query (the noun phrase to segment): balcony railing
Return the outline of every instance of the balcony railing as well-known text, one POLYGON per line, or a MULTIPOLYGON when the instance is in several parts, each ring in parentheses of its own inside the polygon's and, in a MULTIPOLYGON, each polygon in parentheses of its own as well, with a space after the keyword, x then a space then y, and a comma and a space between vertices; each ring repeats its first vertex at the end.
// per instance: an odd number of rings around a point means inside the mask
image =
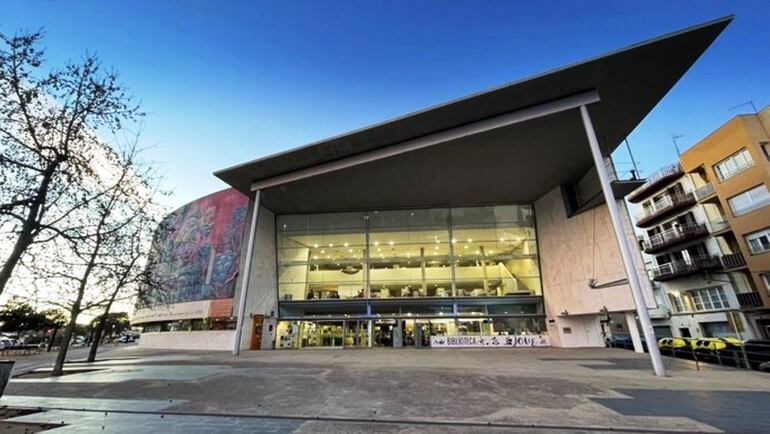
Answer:
POLYGON ((674 179, 683 175, 684 173, 681 167, 678 163, 665 166, 649 176, 644 184, 633 191, 626 198, 633 203, 637 203, 652 194, 657 188, 674 179))
POLYGON ((744 257, 742 253, 737 253, 725 255, 721 257, 723 268, 727 270, 745 267, 747 264, 744 257))
POLYGON ((709 224, 710 232, 713 233, 720 232, 726 230, 730 228, 730 223, 726 220, 720 220, 718 221, 709 221, 708 226, 709 224))
POLYGON ((699 201, 704 199, 715 194, 716 190, 713 184, 708 183, 695 190, 694 194, 697 200, 699 201))
POLYGON ((722 265, 718 256, 700 256, 693 257, 688 260, 676 260, 652 269, 652 275, 654 280, 661 281, 669 280, 677 277, 681 277, 716 268, 720 268, 722 265))
POLYGON ((763 304, 761 296, 758 292, 748 292, 746 293, 736 293, 737 298, 739 303, 741 307, 761 307, 763 304))
POLYGON ((664 249, 678 244, 685 241, 708 235, 708 230, 705 224, 695 223, 687 223, 679 225, 650 237, 643 241, 643 248, 646 253, 654 253, 664 249))
POLYGON ((677 194, 667 194, 662 197, 653 203, 651 207, 645 209, 636 215, 637 226, 642 227, 646 226, 658 219, 678 209, 695 204, 695 199, 692 193, 679 193, 677 194))

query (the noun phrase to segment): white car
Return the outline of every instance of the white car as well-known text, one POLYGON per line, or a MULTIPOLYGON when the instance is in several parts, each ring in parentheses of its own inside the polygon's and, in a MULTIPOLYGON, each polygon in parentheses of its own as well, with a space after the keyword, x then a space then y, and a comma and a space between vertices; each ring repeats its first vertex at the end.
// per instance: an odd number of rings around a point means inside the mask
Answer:
POLYGON ((9 349, 15 346, 13 341, 11 339, 5 338, 0 338, 0 350, 4 350, 9 349))

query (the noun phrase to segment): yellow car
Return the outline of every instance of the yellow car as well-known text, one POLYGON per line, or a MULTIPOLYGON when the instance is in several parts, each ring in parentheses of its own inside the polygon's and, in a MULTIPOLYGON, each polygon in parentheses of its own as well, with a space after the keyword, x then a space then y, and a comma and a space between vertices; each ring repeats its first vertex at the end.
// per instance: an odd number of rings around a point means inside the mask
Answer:
POLYGON ((673 337, 667 337, 659 340, 658 342, 658 346, 660 349, 672 351, 674 350, 679 351, 685 351, 689 350, 694 349, 695 340, 689 338, 673 337))
POLYGON ((694 349, 701 351, 715 351, 728 349, 728 347, 738 346, 742 346, 742 341, 738 339, 734 338, 700 338, 695 341, 694 349))

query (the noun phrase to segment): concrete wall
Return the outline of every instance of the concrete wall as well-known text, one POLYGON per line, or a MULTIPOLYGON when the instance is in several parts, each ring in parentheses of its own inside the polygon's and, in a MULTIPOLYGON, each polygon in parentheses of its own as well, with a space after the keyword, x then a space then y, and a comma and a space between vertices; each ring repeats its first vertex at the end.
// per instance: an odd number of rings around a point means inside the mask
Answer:
MULTIPOLYGON (((559 188, 555 188, 535 202, 544 299, 549 333, 554 346, 603 346, 603 341, 597 315, 604 306, 611 312, 621 312, 635 309, 629 285, 625 284, 598 289, 589 288, 589 280, 594 278, 599 285, 627 278, 606 205, 602 205, 568 219, 559 188), (571 329, 569 334, 564 333, 565 327, 571 329)), ((636 249, 635 259, 648 307, 657 307, 639 252, 636 249)), ((633 249, 637 244, 626 208, 621 202, 621 213, 626 235, 633 249)))
POLYGON ((142 333, 138 345, 142 348, 175 349, 226 351, 231 351, 234 343, 234 330, 210 330, 208 331, 192 331, 170 332, 142 333))
MULTIPOLYGON (((266 317, 263 328, 262 349, 270 349, 274 340, 275 322, 268 318, 272 313, 273 318, 278 316, 277 294, 275 214, 267 208, 260 207, 252 257, 248 259, 251 263, 248 291, 247 290, 245 317, 243 323, 243 333, 241 341, 241 349, 248 349, 251 341, 251 332, 253 328, 252 315, 262 315, 266 317)), ((239 310, 240 294, 244 268, 246 263, 245 256, 247 251, 248 239, 245 238, 241 264, 241 271, 237 282, 234 306, 233 310, 236 315, 239 310)), ((246 236, 247 238, 253 210, 253 197, 252 199, 247 217, 246 236)))

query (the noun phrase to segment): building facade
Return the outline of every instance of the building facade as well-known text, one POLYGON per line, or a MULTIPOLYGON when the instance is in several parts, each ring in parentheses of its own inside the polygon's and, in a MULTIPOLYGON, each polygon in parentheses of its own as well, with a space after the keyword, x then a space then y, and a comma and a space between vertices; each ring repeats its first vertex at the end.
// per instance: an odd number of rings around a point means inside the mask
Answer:
MULTIPOLYGON (((651 177, 646 184, 630 194, 628 200, 637 205, 636 225, 643 233, 641 244, 651 276, 665 296, 673 335, 707 337, 731 336, 741 338, 768 337, 768 283, 770 264, 770 223, 770 196, 766 187, 770 184, 770 165, 767 148, 768 138, 766 124, 770 109, 765 109, 761 113, 737 116, 682 154, 679 163, 663 168, 651 177)), ((665 323, 666 314, 657 318, 665 323)))
MULTIPOLYGON (((216 172, 216 176, 248 198, 239 266, 227 335, 205 340, 224 350, 325 348, 503 346, 604 346, 605 318, 615 314, 628 319, 628 330, 642 351, 635 315, 645 324, 646 309, 656 306, 641 257, 630 217, 622 198, 644 181, 619 179, 609 155, 680 78, 730 22, 728 17, 582 62, 318 142, 216 172), (663 56, 674 59, 662 66, 658 60, 663 56)), ((156 308, 147 312, 144 322, 155 326, 141 344, 184 348, 194 330, 166 331, 156 308)), ((654 339, 646 327, 641 332, 654 339)))

